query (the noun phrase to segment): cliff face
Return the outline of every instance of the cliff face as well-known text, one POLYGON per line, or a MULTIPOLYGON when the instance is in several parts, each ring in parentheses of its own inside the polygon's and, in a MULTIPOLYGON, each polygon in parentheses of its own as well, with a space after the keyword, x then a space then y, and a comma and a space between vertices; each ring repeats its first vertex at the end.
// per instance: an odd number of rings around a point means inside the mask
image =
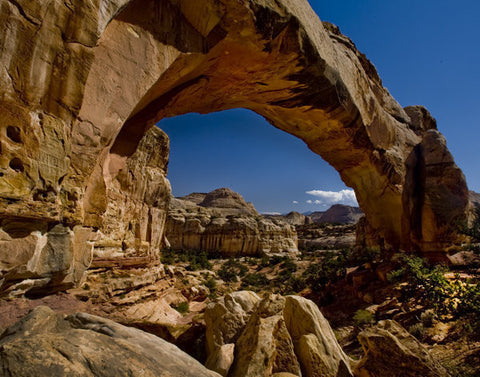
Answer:
POLYGON ((275 253, 297 253, 297 235, 294 227, 285 222, 265 218, 259 215, 251 204, 247 204, 239 194, 224 188, 205 194, 204 199, 197 204, 188 200, 177 198, 171 200, 166 226, 166 237, 172 249, 179 250, 218 251, 225 255, 251 255, 263 252, 268 254, 275 253))
POLYGON ((101 257, 132 256, 146 256, 157 257, 162 246, 164 233, 164 227, 171 193, 170 184, 166 178, 168 166, 169 146, 169 140, 167 135, 157 127, 152 127, 141 140, 137 149, 133 155, 127 159, 125 166, 108 186, 105 205, 106 209, 103 218, 103 226, 94 250, 95 255, 101 257))
MULTIPOLYGON (((384 245, 400 249, 444 254, 444 249, 458 238, 455 224, 465 220, 468 197, 465 179, 450 155, 433 119, 423 107, 401 108, 384 87, 374 67, 335 26, 320 21, 306 1, 159 0, 53 1, 43 2, 0 0, 0 19, 5 26, 0 38, 0 193, 2 274, 10 273, 14 282, 32 278, 71 284, 77 281, 89 263, 97 228, 116 243, 124 238, 126 251, 152 239, 148 234, 149 225, 139 227, 140 235, 128 236, 108 220, 118 205, 108 202, 123 197, 117 186, 127 182, 122 172, 133 171, 127 164, 147 130, 162 118, 193 112, 205 113, 241 107, 255 111, 277 127, 299 138, 338 170, 345 183, 353 188, 370 225, 384 245), (45 269, 36 268, 38 260, 48 260, 45 269), (115 234, 105 234, 105 227, 115 234)), ((161 212, 147 214, 136 202, 134 211, 145 225, 146 217, 161 223, 161 212)))

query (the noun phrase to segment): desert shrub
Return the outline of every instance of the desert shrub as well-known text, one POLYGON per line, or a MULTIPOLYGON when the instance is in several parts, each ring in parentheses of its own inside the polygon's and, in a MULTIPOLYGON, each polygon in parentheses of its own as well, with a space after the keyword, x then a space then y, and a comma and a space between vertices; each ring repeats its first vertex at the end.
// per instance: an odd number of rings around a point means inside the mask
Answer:
POLYGON ((263 252, 260 258, 260 261, 258 265, 258 269, 261 269, 270 266, 270 258, 264 253, 263 252))
POLYGON ((422 340, 423 336, 424 336, 425 330, 423 323, 420 322, 409 326, 408 331, 409 333, 419 340, 422 340))
POLYGON ((226 282, 233 282, 238 281, 239 277, 243 277, 248 271, 248 267, 246 266, 236 259, 231 258, 226 262, 225 262, 217 273, 220 278, 226 282))
POLYGON ((304 274, 307 285, 314 290, 321 291, 329 284, 334 283, 345 277, 347 264, 346 261, 345 254, 341 253, 327 252, 319 263, 313 264, 308 267, 304 274))
POLYGON ((437 314, 444 315, 452 315, 457 317, 469 314, 480 320, 480 286, 476 280, 472 279, 462 281, 457 273, 454 279, 446 279, 447 268, 441 265, 431 266, 423 259, 415 256, 401 254, 397 254, 392 260, 399 267, 388 275, 389 280, 403 280, 408 283, 404 290, 405 297, 417 297, 426 308, 434 309, 437 314))
POLYGON ((295 294, 303 290, 307 287, 307 283, 305 279, 302 277, 291 275, 286 281, 282 282, 281 287, 281 293, 285 295, 290 294, 295 294))
POLYGON ((248 273, 250 274, 246 274, 242 280, 242 287, 245 288, 262 288, 266 287, 270 285, 270 281, 266 276, 265 274, 259 273, 248 273))
POLYGON ((366 248, 368 247, 363 248, 359 247, 360 248, 349 249, 342 251, 346 257, 348 264, 351 266, 361 265, 365 263, 370 262, 378 261, 381 257, 381 253, 379 248, 366 248))
POLYGON ((216 280, 212 277, 210 277, 204 281, 204 285, 208 288, 211 294, 212 294, 216 293, 217 289, 217 284, 216 280))
POLYGON ((174 305, 173 308, 178 311, 182 315, 187 313, 188 311, 189 313, 189 303, 187 302, 182 302, 177 305, 174 305))
POLYGON ((197 252, 199 251, 185 250, 176 251, 168 249, 170 250, 162 250, 161 262, 168 265, 180 262, 184 263, 188 263, 187 269, 193 271, 204 269, 212 270, 212 265, 209 260, 210 258, 209 254, 205 251, 197 252))
POLYGON ((269 257, 269 264, 270 266, 274 266, 279 264, 284 261, 284 258, 281 256, 277 255, 273 255, 270 259, 269 257))
POLYGON ((371 312, 367 311, 368 310, 358 309, 354 314, 353 319, 354 322, 357 326, 361 326, 373 323, 374 322, 374 318, 371 312))
POLYGON ((283 262, 280 266, 282 269, 293 273, 293 272, 297 271, 297 266, 294 260, 288 256, 283 258, 283 262))
POLYGON ((431 327, 433 324, 435 318, 435 314, 434 310, 430 309, 421 313, 420 318, 421 322, 424 326, 425 327, 431 327))

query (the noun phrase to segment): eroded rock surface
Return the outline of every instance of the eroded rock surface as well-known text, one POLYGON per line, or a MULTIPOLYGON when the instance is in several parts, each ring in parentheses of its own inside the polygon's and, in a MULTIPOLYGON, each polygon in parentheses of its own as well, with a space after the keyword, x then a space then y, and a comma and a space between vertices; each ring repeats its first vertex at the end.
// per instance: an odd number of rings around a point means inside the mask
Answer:
MULTIPOLYGON (((374 66, 337 27, 320 21, 306 1, 156 0, 61 1, 38 2, 1 0, 0 19, 5 27, 0 38, 0 210, 3 222, 17 221, 43 236, 60 223, 74 233, 74 226, 101 229, 122 205, 108 203, 124 197, 118 187, 123 184, 136 199, 124 205, 141 218, 139 233, 132 236, 120 227, 131 222, 124 218, 118 228, 110 226, 113 236, 103 233, 117 248, 119 239, 125 238, 124 250, 150 250, 149 240, 155 253, 159 233, 150 236, 148 223, 157 221, 160 229, 163 203, 154 204, 149 214, 139 202, 151 196, 122 174, 140 171, 127 166, 145 132, 163 118, 191 112, 205 113, 241 107, 255 111, 277 127, 299 138, 338 170, 345 183, 353 188, 371 227, 383 245, 397 249, 421 251, 436 258, 445 254, 445 248, 458 240, 456 224, 465 220, 468 197, 465 180, 449 153, 432 117, 421 107, 402 109, 383 86, 374 66)), ((27 239, 23 256, 35 254, 37 240, 27 239)), ((163 179, 158 175, 150 177, 160 184, 163 179)), ((21 237, 38 237, 28 232, 21 237)), ((2 251, 0 260, 9 259, 2 251)))
POLYGON ((95 246, 95 256, 106 258, 129 256, 146 256, 157 257, 164 241, 164 229, 171 192, 170 183, 166 178, 167 174, 169 153, 169 140, 167 135, 157 127, 152 127, 141 140, 134 154, 128 158, 125 165, 118 173, 113 181, 108 186, 105 204, 106 209, 99 239, 95 246))
POLYGON ((159 376, 212 377, 220 375, 209 370, 173 345, 155 336, 136 329, 127 327, 103 318, 83 313, 78 313, 65 317, 54 312, 47 307, 37 307, 18 323, 8 328, 0 339, 0 367, 3 374, 21 377, 34 376, 104 376, 159 376))
POLYGON ((206 194, 201 201, 198 194, 195 195, 194 200, 198 199, 198 205, 191 201, 178 198, 172 198, 167 220, 165 233, 171 248, 175 250, 191 250, 220 252, 225 255, 250 255, 262 253, 272 254, 277 253, 297 253, 297 234, 294 227, 281 220, 271 219, 259 215, 251 203, 247 204, 239 194, 224 188, 206 194))
POLYGON ((365 354, 355 369, 355 375, 361 377, 374 377, 378 376, 393 377, 401 376, 410 377, 422 376, 429 377, 448 377, 449 375, 445 369, 436 361, 432 357, 425 348, 411 335, 401 326, 397 322, 390 320, 385 320, 378 323, 374 328, 366 330, 359 334, 358 338, 364 350, 365 354))
POLYGON ((298 376, 328 376, 332 377, 343 376, 351 376, 349 359, 343 352, 336 340, 333 332, 328 323, 314 303, 306 299, 296 296, 269 295, 261 299, 251 292, 243 291, 228 295, 208 305, 205 315, 207 330, 207 352, 209 356, 207 366, 212 369, 221 372, 223 376, 271 376, 283 373, 298 376), (233 350, 233 361, 226 367, 224 363, 217 362, 218 356, 228 344, 229 350, 233 350))

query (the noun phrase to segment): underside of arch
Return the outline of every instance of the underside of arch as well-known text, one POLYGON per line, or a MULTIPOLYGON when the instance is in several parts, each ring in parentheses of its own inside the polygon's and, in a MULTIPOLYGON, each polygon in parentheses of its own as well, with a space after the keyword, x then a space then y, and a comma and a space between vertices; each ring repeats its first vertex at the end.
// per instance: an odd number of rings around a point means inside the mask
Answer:
MULTIPOLYGON (((1 109, 2 127, 17 126, 19 138, 10 139, 6 131, 1 136, 0 210, 6 222, 27 218, 33 229, 45 235, 44 224, 103 230, 113 191, 130 190, 128 174, 132 174, 131 161, 145 132, 161 119, 190 112, 206 113, 240 107, 254 110, 275 126, 303 140, 310 149, 321 156, 337 170, 344 182, 355 190, 359 203, 366 215, 360 241, 366 244, 379 243, 393 248, 433 255, 445 255, 446 249, 458 240, 457 225, 465 220, 468 195, 466 184, 430 114, 422 107, 402 108, 384 88, 375 68, 335 26, 320 21, 305 0, 142 0, 78 1, 73 5, 57 0, 48 6, 19 0, 17 6, 7 1, 1 2, 0 15, 8 27, 1 43, 1 109)), ((143 160, 142 172, 151 168, 152 161, 164 161, 158 156, 152 160, 143 160)), ((160 199, 148 207, 159 208, 168 189, 157 193, 160 199)), ((145 221, 152 223, 152 215, 146 214, 145 221)), ((161 223, 163 218, 157 213, 156 222, 161 223)), ((144 191, 136 200, 145 199, 144 191)))

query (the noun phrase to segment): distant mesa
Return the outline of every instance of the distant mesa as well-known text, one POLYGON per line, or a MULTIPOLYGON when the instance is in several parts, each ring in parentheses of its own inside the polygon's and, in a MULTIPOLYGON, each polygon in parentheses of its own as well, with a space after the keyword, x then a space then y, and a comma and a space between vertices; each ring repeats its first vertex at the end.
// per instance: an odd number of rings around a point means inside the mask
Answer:
POLYGON ((165 234, 171 249, 176 250, 186 249, 190 250, 220 252, 224 255, 252 255, 262 253, 272 254, 293 253, 298 253, 298 245, 297 234, 294 227, 284 220, 260 215, 251 203, 247 203, 241 195, 227 188, 221 188, 208 193, 194 193, 181 197, 171 199, 167 218, 165 234))
POLYGON ((330 223, 349 224, 353 224, 358 222, 363 215, 362 210, 358 207, 354 207, 346 205, 339 204, 335 204, 329 208, 326 212, 315 212, 310 216, 314 222, 319 223, 330 223))
POLYGON ((266 215, 266 217, 272 218, 281 219, 292 225, 298 226, 301 225, 307 225, 313 223, 351 224, 356 224, 363 215, 362 210, 358 207, 354 207, 341 204, 334 204, 326 211, 307 212, 303 214, 293 211, 285 215, 266 215))

